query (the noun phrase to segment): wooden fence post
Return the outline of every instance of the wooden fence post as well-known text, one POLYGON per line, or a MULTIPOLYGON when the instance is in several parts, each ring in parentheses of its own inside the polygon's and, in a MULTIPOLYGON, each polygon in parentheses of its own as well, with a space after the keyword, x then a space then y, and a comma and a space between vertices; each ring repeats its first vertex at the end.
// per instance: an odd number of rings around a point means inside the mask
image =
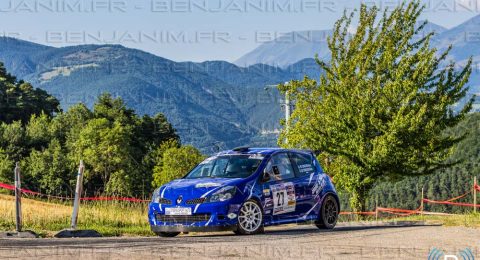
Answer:
POLYGON ((477 186, 477 180, 476 176, 474 176, 474 180, 473 193, 473 200, 474 198, 473 203, 474 207, 473 212, 476 213, 477 211, 477 188, 476 190, 477 186))
POLYGON ((74 204, 71 222, 71 228, 75 230, 77 226, 78 215, 79 209, 80 199, 83 188, 83 180, 84 164, 82 159, 80 163, 78 171, 77 179, 75 196, 74 200, 74 204))
POLYGON ((14 174, 15 184, 14 182, 15 190, 15 194, 16 214, 16 230, 17 232, 21 232, 22 228, 22 224, 21 203, 21 192, 22 194, 21 188, 20 169, 19 162, 16 162, 16 165, 14 170, 14 174))
POLYGON ((420 213, 423 217, 424 205, 424 187, 422 187, 421 192, 421 196, 420 209, 420 213))

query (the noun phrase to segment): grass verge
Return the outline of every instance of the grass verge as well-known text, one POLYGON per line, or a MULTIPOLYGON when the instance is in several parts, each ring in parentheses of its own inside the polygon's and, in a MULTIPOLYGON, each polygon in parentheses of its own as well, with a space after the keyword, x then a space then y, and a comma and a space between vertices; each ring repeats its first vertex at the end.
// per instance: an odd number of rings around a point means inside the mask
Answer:
POLYGON ((425 215, 419 215, 397 218, 394 219, 400 221, 406 220, 404 221, 425 221, 428 223, 437 224, 441 224, 445 226, 460 226, 476 228, 480 228, 480 214, 478 213, 474 214, 473 212, 469 214, 465 214, 445 216, 425 215))
MULTIPOLYGON (((150 230, 147 218, 147 203, 141 203, 109 202, 102 201, 98 202, 82 202, 79 213, 77 229, 92 229, 96 230, 105 236, 152 236, 154 235, 150 230)), ((43 237, 51 237, 58 231, 70 227, 72 210, 71 203, 51 202, 22 198, 23 229, 34 231, 43 237)), ((0 230, 7 231, 15 230, 15 205, 13 196, 5 195, 0 195, 0 230)))
MULTIPOLYGON (((155 236, 150 230, 147 218, 147 203, 107 202, 101 201, 99 202, 82 202, 80 207, 78 229, 92 229, 96 230, 105 236, 155 236)), ((34 231, 43 237, 50 237, 62 229, 70 227, 72 209, 71 202, 66 203, 49 201, 42 201, 24 198, 22 200, 23 224, 23 229, 34 231)), ((407 217, 386 218, 378 219, 385 221, 425 221, 428 223, 450 226, 480 227, 480 213, 472 214, 445 216, 416 215, 407 217)), ((10 231, 15 229, 15 205, 13 196, 5 195, 0 194, 0 231, 10 231)), ((356 221, 355 217, 349 216, 341 216, 340 222, 356 221)), ((364 221, 374 221, 375 219, 370 217, 364 221)))

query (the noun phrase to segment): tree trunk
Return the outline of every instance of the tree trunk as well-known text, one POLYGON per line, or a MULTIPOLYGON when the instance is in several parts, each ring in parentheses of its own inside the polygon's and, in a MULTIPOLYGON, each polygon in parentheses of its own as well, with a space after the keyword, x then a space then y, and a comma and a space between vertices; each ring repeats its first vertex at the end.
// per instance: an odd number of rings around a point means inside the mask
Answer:
MULTIPOLYGON (((355 212, 359 212, 357 213, 366 212, 366 201, 368 193, 369 190, 363 187, 359 187, 352 192, 350 200, 350 205, 354 213, 355 212)), ((360 220, 365 219, 365 215, 361 214, 357 214, 357 220, 360 220)))

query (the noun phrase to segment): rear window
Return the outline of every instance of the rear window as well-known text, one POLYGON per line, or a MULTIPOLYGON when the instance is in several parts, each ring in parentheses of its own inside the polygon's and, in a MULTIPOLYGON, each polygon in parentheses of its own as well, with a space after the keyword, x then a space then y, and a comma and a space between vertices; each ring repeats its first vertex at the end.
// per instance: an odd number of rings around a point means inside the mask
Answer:
POLYGON ((294 163, 298 170, 300 176, 310 175, 310 174, 315 172, 315 167, 313 162, 313 158, 311 154, 295 153, 291 153, 291 157, 294 163))

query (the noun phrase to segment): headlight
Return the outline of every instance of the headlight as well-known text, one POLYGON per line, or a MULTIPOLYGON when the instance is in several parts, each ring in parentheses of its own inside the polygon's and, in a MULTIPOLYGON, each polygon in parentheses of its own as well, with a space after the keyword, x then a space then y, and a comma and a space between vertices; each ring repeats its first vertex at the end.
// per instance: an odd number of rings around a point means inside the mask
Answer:
POLYGON ((236 191, 236 187, 232 186, 228 186, 223 188, 222 188, 216 192, 211 195, 207 200, 206 202, 221 202, 226 201, 234 197, 236 191))
POLYGON ((160 189, 162 188, 158 188, 153 192, 152 201, 152 202, 157 203, 159 203, 160 197, 160 189))

